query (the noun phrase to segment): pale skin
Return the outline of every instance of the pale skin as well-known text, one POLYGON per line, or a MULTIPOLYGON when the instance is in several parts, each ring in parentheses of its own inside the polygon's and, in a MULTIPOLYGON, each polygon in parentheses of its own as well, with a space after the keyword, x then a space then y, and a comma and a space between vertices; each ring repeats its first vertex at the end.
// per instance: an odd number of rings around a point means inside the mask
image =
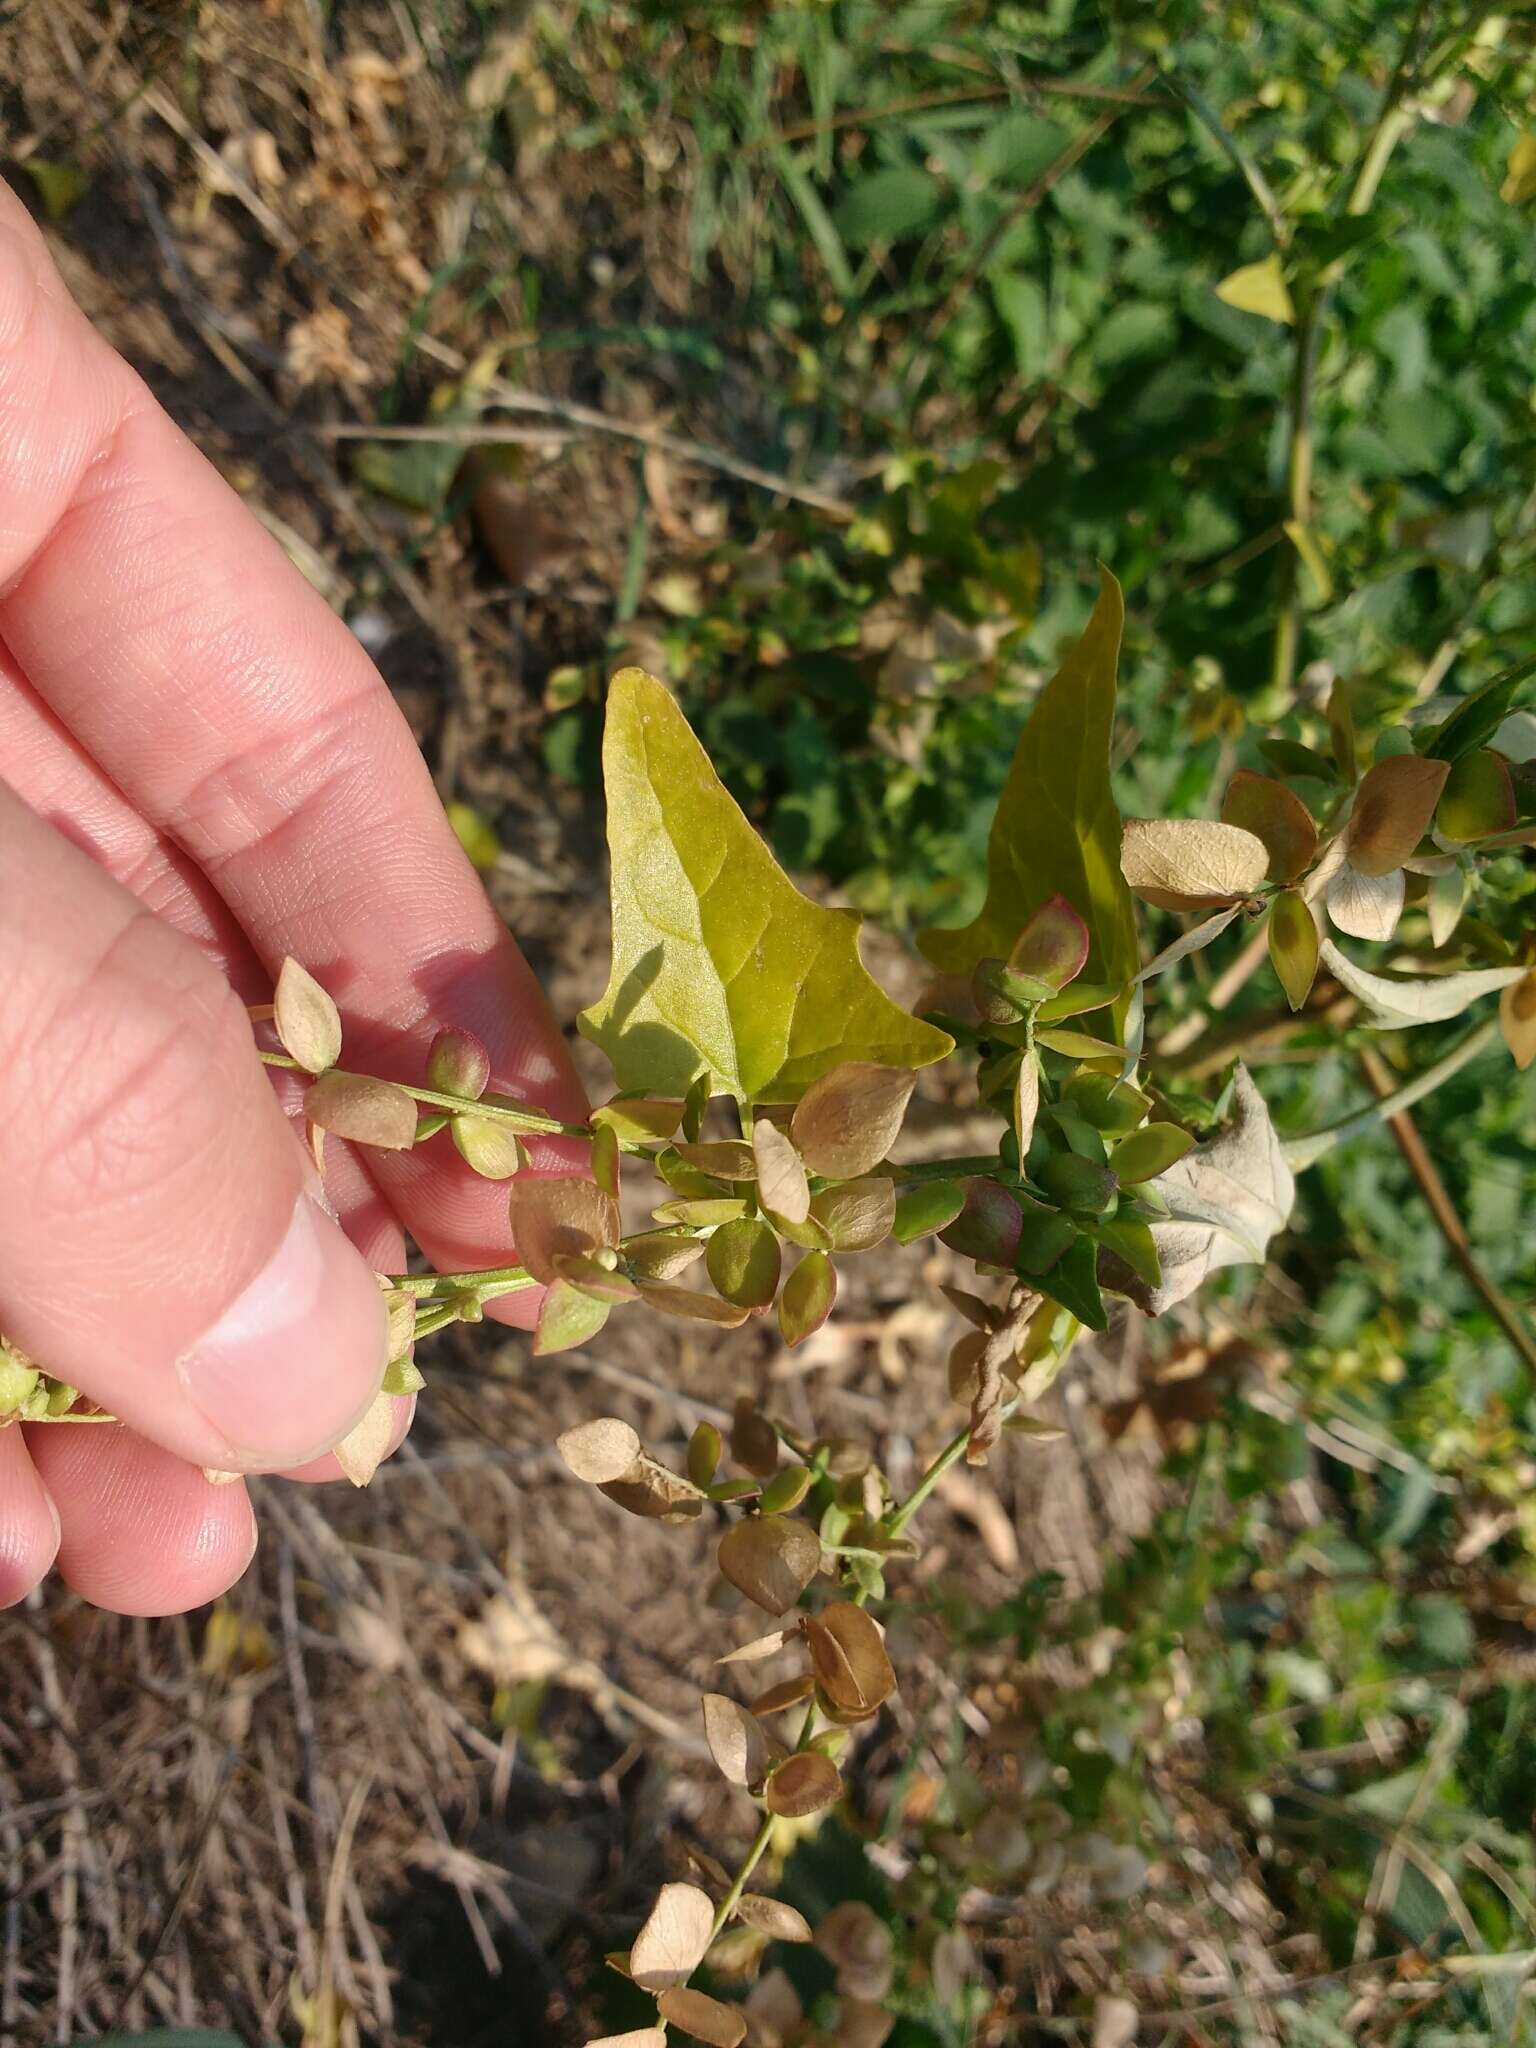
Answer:
MULTIPOLYGON (((384 1366, 382 1314, 371 1270, 400 1270, 406 1231, 448 1271, 509 1260, 505 1187, 475 1178, 441 1136, 413 1155, 360 1154, 328 1141, 323 1207, 294 1122, 295 1085, 261 1068, 245 1005, 266 1002, 284 955, 309 965, 341 1003, 350 1065, 419 1082, 434 1032, 457 1023, 487 1043, 494 1087, 573 1121, 586 1113, 574 1072, 546 1002, 448 828, 420 755, 385 685, 351 634, 72 303, 26 210, 0 183, 0 1163, 0 1331, 124 1423, 0 1427, 0 1607, 24 1598, 52 1569, 95 1605, 132 1614, 178 1612, 214 1598, 247 1568, 258 1534, 244 1483, 210 1484, 203 1467, 335 1478, 331 1447, 369 1406, 384 1366)), ((523 1294, 494 1307, 527 1326, 539 1297, 523 1294)), ((558 1169, 580 1155, 550 1142, 534 1163, 558 1169)))

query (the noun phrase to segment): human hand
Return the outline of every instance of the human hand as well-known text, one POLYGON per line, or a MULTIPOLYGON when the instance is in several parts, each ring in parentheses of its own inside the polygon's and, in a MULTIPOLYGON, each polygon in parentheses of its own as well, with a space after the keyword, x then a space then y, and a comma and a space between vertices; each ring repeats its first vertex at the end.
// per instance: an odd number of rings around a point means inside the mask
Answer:
MULTIPOLYGON (((257 1056, 245 1005, 269 1000, 278 963, 289 953, 317 972, 345 1012, 349 1061, 418 1082, 434 1032, 449 1022, 474 1031, 491 1050, 493 1086, 573 1120, 585 1109, 553 1016, 448 827, 420 755, 386 687, 352 636, 72 303, 25 208, 0 184, 0 923, 6 970, 0 990, 0 1332, 118 1418, 119 1424, 0 1426, 0 1606, 21 1598, 54 1564, 84 1598, 124 1613, 176 1612, 215 1597, 246 1569, 257 1537, 244 1484, 210 1484, 202 1468, 335 1476, 330 1450, 371 1404, 385 1366, 385 1309, 372 1272, 403 1265, 403 1225, 437 1264, 458 1271, 507 1260, 506 1189, 471 1175, 442 1136, 413 1153, 359 1155, 328 1141, 325 1194, 257 1056)), ((538 1297, 495 1305, 526 1324, 538 1297)))

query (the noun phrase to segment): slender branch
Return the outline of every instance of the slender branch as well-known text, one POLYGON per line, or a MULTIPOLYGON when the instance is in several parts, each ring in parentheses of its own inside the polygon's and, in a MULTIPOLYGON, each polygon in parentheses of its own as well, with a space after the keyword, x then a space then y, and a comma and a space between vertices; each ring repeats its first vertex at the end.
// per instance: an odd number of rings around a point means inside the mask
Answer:
POLYGON ((1313 395, 1322 324, 1328 301, 1326 292, 1309 293, 1298 311, 1293 341, 1293 360, 1289 402, 1290 428, 1287 469, 1288 511, 1292 531, 1281 559, 1270 689, 1272 708, 1277 716, 1290 706, 1301 639, 1302 617, 1298 533, 1305 533, 1312 524, 1313 432, 1313 395))
POLYGON ((1357 216, 1369 211, 1392 153, 1412 124, 1413 115, 1405 105, 1428 11, 1428 0, 1419 0, 1374 128, 1370 137, 1346 205, 1346 214, 1357 216))
MULTIPOLYGON (((1396 1110, 1386 1121, 1452 1256, 1513 1347, 1531 1368, 1536 1371, 1536 1339, 1523 1323, 1516 1308, 1483 1269, 1446 1186, 1407 1107, 1396 1110)), ((1384 1103, 1394 1092, 1391 1070, 1372 1048, 1364 1048, 1359 1061, 1369 1084, 1384 1103)))
MULTIPOLYGON (((811 506, 840 521, 852 519, 854 508, 849 501, 829 491, 768 470, 719 448, 647 425, 619 419, 578 403, 497 383, 487 389, 490 402, 511 410, 539 416, 555 423, 554 433, 569 436, 572 430, 609 435, 723 473, 766 492, 811 506)), ((379 425, 363 422, 319 426, 313 431, 329 440, 418 442, 464 446, 519 444, 551 438, 550 426, 537 430, 496 422, 480 420, 411 427, 379 425)))
POLYGON ((1368 1106, 1284 1145, 1285 1159, 1294 1172, 1310 1166, 1342 1142, 1372 1128, 1417 1103, 1463 1069, 1496 1039, 1500 1027, 1495 1017, 1474 1028, 1438 1062, 1414 1079, 1368 1106))
POLYGON ((913 1162, 904 1164, 887 1162, 873 1169, 875 1175, 889 1177, 905 1185, 943 1179, 962 1179, 996 1173, 999 1167, 999 1157, 995 1153, 913 1162))
MULTIPOLYGON (((593 1133, 589 1125, 564 1122, 539 1111, 486 1098, 471 1099, 404 1082, 390 1082, 415 1100, 432 1107, 507 1124, 517 1131, 541 1135, 560 1135, 590 1140, 593 1133)), ((300 1063, 287 1055, 261 1049, 258 1056, 264 1064, 282 1070, 307 1073, 300 1063)), ((377 1077, 358 1076, 340 1068, 328 1070, 346 1079, 372 1079, 377 1077)), ((627 1141, 626 1149, 647 1150, 636 1141, 627 1141)))
MULTIPOLYGON (((725 1927, 740 1900, 757 1865, 766 1852, 772 1837, 775 1815, 767 1812, 730 1886, 717 1908, 707 1941, 712 1944, 725 1927)), ((797 1751, 803 1746, 797 1742, 797 1751)))
POLYGON ((1244 178, 1269 227, 1277 249, 1284 250, 1289 242, 1290 228, 1279 202, 1258 164, 1223 124, 1217 112, 1194 86, 1172 72, 1165 72, 1164 77, 1171 90, 1181 99, 1244 178))
POLYGON ((498 1295, 527 1289, 539 1284, 525 1268, 518 1264, 465 1272, 386 1275, 391 1288, 420 1296, 431 1296, 443 1289, 462 1291, 476 1289, 493 1289, 498 1295))

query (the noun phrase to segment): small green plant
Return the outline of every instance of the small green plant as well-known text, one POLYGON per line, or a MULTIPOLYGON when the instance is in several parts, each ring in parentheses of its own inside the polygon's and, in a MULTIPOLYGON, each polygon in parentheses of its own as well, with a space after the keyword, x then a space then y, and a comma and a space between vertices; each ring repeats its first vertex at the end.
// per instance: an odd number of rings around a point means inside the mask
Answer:
MULTIPOLYGON (((450 1142, 477 1173, 507 1183, 517 1264, 473 1273, 383 1275, 394 1339, 385 1395, 337 1454, 363 1485, 388 1447, 389 1396, 422 1387, 416 1345, 513 1290, 544 1289, 532 1346, 543 1357, 595 1339, 614 1313, 657 1313, 727 1329, 774 1314, 786 1345, 803 1344, 833 1313, 843 1259, 934 1236, 975 1268, 975 1288, 948 1292, 971 1327, 950 1353, 947 1395, 967 1416, 913 1486, 898 1492, 862 1442, 802 1436, 743 1399, 728 1438, 701 1424, 681 1472, 661 1463, 621 1419, 597 1417, 560 1438, 565 1464, 621 1510, 670 1523, 717 1519, 719 1574, 774 1626, 721 1659, 736 1674, 770 1653, 793 1650, 800 1673, 759 1694, 704 1696, 703 1727, 718 1768, 758 1808, 759 1826, 732 1874, 666 1887, 620 1968, 655 2004, 656 2025, 609 2041, 654 2048, 668 2025, 728 2048, 745 2037, 743 2012, 689 1982, 713 1957, 811 1936, 796 1911, 749 1886, 779 1827, 836 1806, 852 1732, 877 1715, 900 1681, 878 1620, 892 1573, 918 1555, 917 1514, 953 1464, 984 1464, 1004 1430, 1041 1442, 1055 1433, 1034 1411, 1083 1330, 1104 1331, 1117 1298, 1157 1315, 1233 1264, 1260 1263, 1291 1211, 1296 1170, 1460 1072, 1496 1035, 1498 1020, 1479 1021, 1381 1099, 1287 1143, 1240 1063, 1214 1099, 1162 1084, 1146 1051, 1148 994, 1168 971, 1239 924, 1258 928, 1290 1008, 1344 1005, 1363 1034, 1445 1024, 1496 993, 1509 1046, 1523 1065, 1536 1053, 1536 968, 1519 904, 1484 891, 1488 922, 1462 914, 1489 867, 1536 835, 1498 737, 1527 671, 1511 672, 1438 719, 1362 733, 1337 687, 1321 746, 1281 740, 1231 778, 1217 820, 1120 820, 1108 780, 1123 602, 1107 571, 1090 625, 1034 705, 991 829, 986 902, 971 925, 922 935, 939 978, 917 1017, 895 1005, 861 964, 855 916, 799 894, 726 792, 666 688, 636 669, 612 681, 605 742, 614 938, 610 986, 579 1024, 611 1060, 619 1092, 578 1127, 490 1091, 486 1050, 466 1031, 443 1032, 416 1087, 346 1069, 338 1008, 309 972, 290 959, 258 1021, 278 1042, 261 1057, 309 1078, 304 1111, 318 1158, 327 1134, 387 1150, 450 1142), (998 1129, 992 1151, 907 1164, 892 1158, 921 1069, 963 1061, 998 1129), (1323 934, 1322 919, 1356 943, 1392 940, 1412 896, 1414 973, 1383 973, 1323 934), (543 1133, 590 1142, 589 1172, 526 1174, 524 1141, 543 1133), (1132 901, 1136 896, 1196 921, 1142 964, 1132 901), (649 1230, 623 1233, 619 1177, 639 1170, 662 1183, 649 1230)), ((840 2041, 884 2039, 886 1967, 852 1921, 816 1931, 843 1984, 840 2041)), ((65 1424, 101 1418, 10 1346, 0 1352, 0 1403, 9 1418, 65 1424)))

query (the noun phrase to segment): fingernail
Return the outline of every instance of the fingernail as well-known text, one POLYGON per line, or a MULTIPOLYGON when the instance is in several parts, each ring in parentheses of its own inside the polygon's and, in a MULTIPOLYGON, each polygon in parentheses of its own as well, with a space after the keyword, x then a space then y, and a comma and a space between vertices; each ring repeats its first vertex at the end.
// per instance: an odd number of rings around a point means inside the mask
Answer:
POLYGON ((177 1370, 185 1392, 227 1450, 217 1464, 247 1469, 295 1465, 319 1454, 345 1435, 366 1412, 382 1380, 387 1358, 387 1320, 383 1295, 365 1261, 307 1191, 297 1201, 287 1232, 272 1258, 209 1331, 178 1360, 177 1370))

